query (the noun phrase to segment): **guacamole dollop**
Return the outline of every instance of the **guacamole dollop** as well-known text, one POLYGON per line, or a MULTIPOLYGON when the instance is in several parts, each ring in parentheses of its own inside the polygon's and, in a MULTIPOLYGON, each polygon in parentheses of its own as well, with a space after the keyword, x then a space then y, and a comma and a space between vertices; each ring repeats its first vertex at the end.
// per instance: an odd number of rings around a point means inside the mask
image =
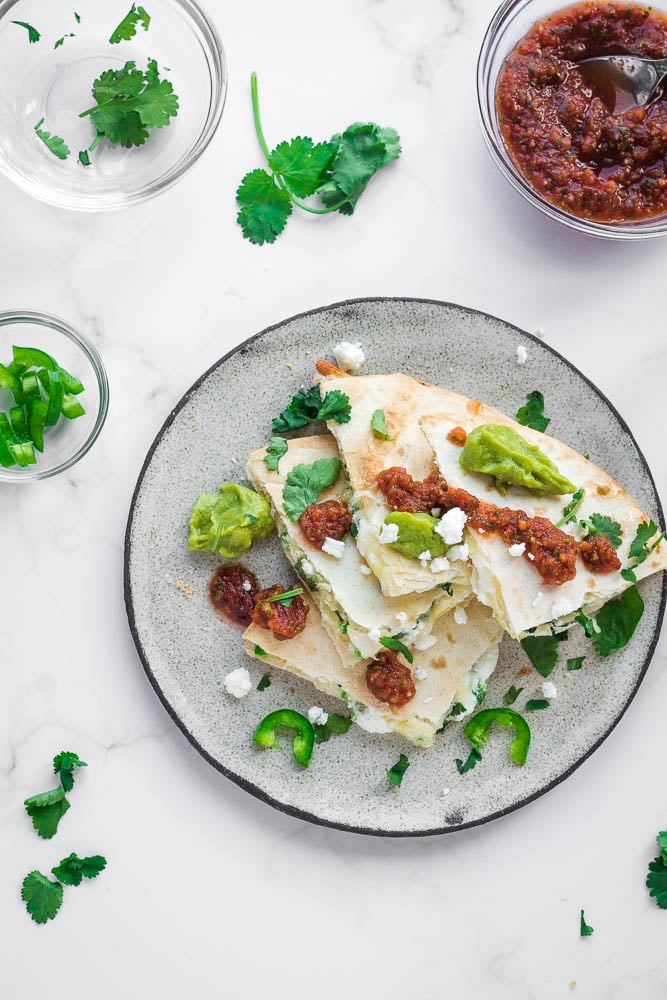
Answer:
POLYGON ((226 558, 233 558, 250 549, 253 542, 270 534, 274 527, 269 504, 262 496, 252 490, 237 484, 223 484, 216 494, 202 493, 197 500, 190 518, 188 545, 190 550, 215 552, 226 558))
POLYGON ((575 492, 576 486, 560 474, 555 464, 536 446, 530 445, 512 428, 505 425, 484 424, 475 428, 468 436, 459 459, 461 465, 465 471, 489 474, 494 477, 498 490, 505 493, 507 486, 521 486, 537 494, 570 494, 575 492))
POLYGON ((443 555, 449 547, 444 542, 441 536, 435 533, 435 528, 439 520, 425 513, 394 512, 388 515, 385 520, 385 524, 394 524, 398 526, 398 539, 394 542, 389 543, 389 546, 409 558, 417 559, 424 552, 428 550, 433 558, 443 555))

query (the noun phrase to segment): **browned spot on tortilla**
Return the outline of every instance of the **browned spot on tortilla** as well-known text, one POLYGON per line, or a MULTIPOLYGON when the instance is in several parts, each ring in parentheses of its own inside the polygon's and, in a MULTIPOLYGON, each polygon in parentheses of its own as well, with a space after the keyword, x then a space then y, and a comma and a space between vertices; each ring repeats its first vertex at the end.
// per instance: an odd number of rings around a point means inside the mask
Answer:
POLYGON ((607 496, 610 492, 610 487, 605 484, 599 484, 596 489, 597 494, 601 496, 607 496))
POLYGON ((320 358, 316 363, 315 367, 319 373, 324 376, 350 377, 349 373, 342 370, 330 362, 320 358))
MULTIPOLYGON (((432 669, 437 670, 447 669, 448 665, 445 656, 441 656, 436 659, 432 660, 429 665, 432 669)), ((447 636, 448 641, 453 642, 451 635, 447 636)))

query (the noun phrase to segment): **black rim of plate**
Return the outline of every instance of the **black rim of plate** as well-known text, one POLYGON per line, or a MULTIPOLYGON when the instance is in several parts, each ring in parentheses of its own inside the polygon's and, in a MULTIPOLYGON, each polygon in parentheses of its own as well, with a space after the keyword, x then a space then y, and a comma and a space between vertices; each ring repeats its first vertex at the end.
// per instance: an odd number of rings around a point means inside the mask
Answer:
POLYGON ((483 311, 449 302, 428 298, 379 296, 350 299, 298 313, 266 328, 242 342, 217 361, 195 381, 168 415, 150 447, 143 464, 132 497, 126 529, 124 549, 124 597, 130 630, 144 670, 156 694, 169 715, 191 744, 210 765, 247 792, 281 812, 316 825, 362 835, 397 838, 423 837, 447 834, 483 825, 515 811, 540 798, 569 777, 598 749, 616 727, 634 699, 652 660, 661 630, 667 596, 667 574, 663 581, 656 625, 649 648, 634 688, 605 732, 585 753, 560 775, 537 791, 508 806, 480 819, 426 830, 398 831, 356 826, 325 820, 316 815, 284 803, 268 794, 251 782, 238 775, 211 755, 188 729, 164 694, 145 654, 135 621, 130 571, 131 535, 135 509, 146 472, 163 437, 179 413, 206 379, 231 357, 251 344, 296 320, 349 306, 387 302, 419 304, 451 308, 498 322, 545 348, 587 384, 606 405, 632 441, 653 491, 660 524, 664 524, 663 509, 653 477, 644 455, 627 423, 612 403, 591 380, 549 344, 515 325, 483 311))

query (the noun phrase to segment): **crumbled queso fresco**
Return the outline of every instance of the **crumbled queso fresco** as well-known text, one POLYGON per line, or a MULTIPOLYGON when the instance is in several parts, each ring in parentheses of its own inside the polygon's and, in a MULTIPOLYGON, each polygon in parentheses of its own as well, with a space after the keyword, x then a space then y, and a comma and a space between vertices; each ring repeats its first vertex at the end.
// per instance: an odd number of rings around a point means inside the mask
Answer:
POLYGON ((450 567, 449 559, 445 556, 441 557, 438 557, 432 560, 430 564, 431 571, 434 573, 446 572, 450 567))
POLYGON ((397 524, 389 524, 383 523, 380 531, 379 540, 381 544, 388 544, 398 541, 399 529, 397 524))
POLYGON ((557 696, 557 689, 554 683, 549 681, 545 681, 542 685, 542 692, 545 698, 550 699, 555 699, 557 696))
POLYGON ((457 606, 454 612, 453 617, 455 622, 460 625, 465 625, 468 619, 467 614, 464 608, 460 606, 457 606))
POLYGON ((528 357, 526 348, 522 345, 518 345, 516 349, 516 361, 517 365, 521 367, 525 365, 528 357))
POLYGON ((515 558, 520 557, 525 553, 526 547, 525 543, 521 542, 522 543, 518 543, 510 545, 508 551, 510 556, 515 558))
POLYGON ((454 507, 445 513, 434 530, 438 534, 442 537, 443 541, 448 545, 455 545, 463 541, 463 531, 467 518, 466 513, 458 507, 454 507))
POLYGON ((241 667, 227 674, 224 678, 223 682, 226 692, 238 699, 247 695, 252 688, 252 684, 249 672, 246 668, 241 667))
POLYGON ((322 545, 322 551, 338 559, 343 557, 345 550, 345 542, 341 540, 337 540, 329 537, 326 537, 322 545))
POLYGON ((334 347, 333 352, 337 366, 342 370, 348 372, 355 372, 362 366, 365 361, 365 355, 360 343, 355 344, 348 342, 340 342, 334 347))
POLYGON ((311 724, 324 725, 327 723, 329 717, 328 713, 318 706, 313 706, 308 710, 307 715, 311 724))

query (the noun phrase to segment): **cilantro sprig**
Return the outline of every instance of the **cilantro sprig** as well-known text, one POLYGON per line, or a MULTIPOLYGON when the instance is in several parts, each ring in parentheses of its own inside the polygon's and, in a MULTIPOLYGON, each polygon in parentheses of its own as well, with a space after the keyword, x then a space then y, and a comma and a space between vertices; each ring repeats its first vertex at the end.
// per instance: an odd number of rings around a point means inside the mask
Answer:
POLYGON ((390 161, 399 157, 401 151, 399 136, 393 129, 380 127, 372 123, 355 123, 328 141, 316 143, 305 135, 278 144, 271 152, 266 141, 260 119, 257 77, 254 71, 251 75, 251 91, 254 122, 258 141, 270 170, 258 168, 245 175, 236 193, 239 209, 237 220, 246 239, 255 244, 273 243, 284 229, 294 206, 316 215, 323 215, 335 211, 349 215, 353 213, 359 198, 374 174, 390 161), (301 200, 318 195, 323 207, 317 208, 301 200))
POLYGON ((74 783, 74 772, 75 768, 87 766, 86 762, 82 761, 77 754, 69 751, 62 751, 53 759, 53 770, 60 778, 60 785, 53 789, 27 798, 24 803, 26 811, 32 820, 33 826, 40 837, 44 839, 51 839, 57 831, 59 822, 71 806, 65 793, 72 790, 74 783))
POLYGON ((665 531, 659 532, 659 528, 652 519, 647 522, 643 522, 638 525, 637 532, 629 550, 629 558, 633 561, 631 565, 621 571, 621 575, 627 580, 634 583, 637 579, 634 571, 640 564, 644 562, 665 537, 665 531))
POLYGON ((654 898, 657 905, 663 909, 667 909, 667 831, 660 831, 656 838, 660 852, 659 856, 649 863, 646 884, 650 896, 654 898))
POLYGON ((63 896, 63 886, 79 886, 84 877, 92 880, 105 869, 107 863, 105 858, 100 855, 80 858, 76 853, 72 853, 51 870, 56 879, 52 880, 37 870, 31 872, 23 879, 21 897, 26 904, 26 909, 35 922, 41 924, 55 918, 62 904, 63 896))
POLYGON ((330 390, 322 399, 319 385, 314 385, 307 390, 303 388, 293 397, 287 406, 278 417, 272 420, 272 428, 274 435, 280 435, 293 430, 299 429, 314 421, 323 420, 333 420, 340 424, 349 422, 351 417, 351 408, 348 396, 339 390, 330 390))

